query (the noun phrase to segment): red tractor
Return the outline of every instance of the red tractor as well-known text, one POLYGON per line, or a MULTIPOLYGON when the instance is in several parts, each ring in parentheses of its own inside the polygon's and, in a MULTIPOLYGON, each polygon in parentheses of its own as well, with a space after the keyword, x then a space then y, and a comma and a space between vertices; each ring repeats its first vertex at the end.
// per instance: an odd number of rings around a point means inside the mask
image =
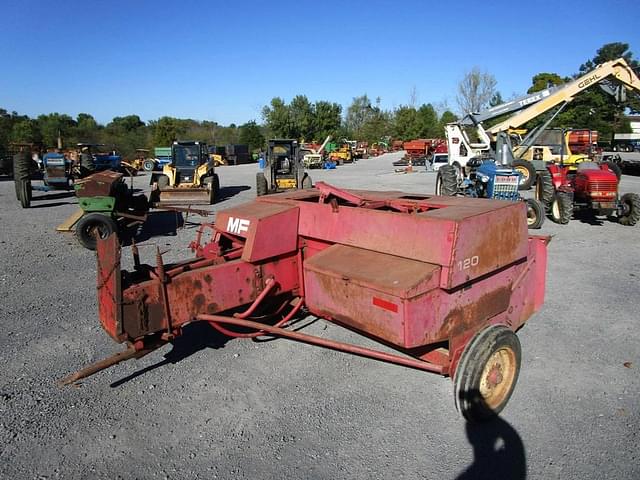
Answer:
POLYGON ((615 172, 611 170, 607 164, 598 164, 594 162, 583 162, 578 165, 576 172, 570 172, 568 167, 558 164, 552 164, 547 167, 547 171, 538 176, 536 192, 536 197, 543 202, 552 220, 557 223, 567 224, 575 211, 586 211, 595 215, 612 217, 614 213, 621 225, 634 226, 640 219, 640 196, 635 193, 626 193, 620 197, 618 190, 618 179, 615 172))

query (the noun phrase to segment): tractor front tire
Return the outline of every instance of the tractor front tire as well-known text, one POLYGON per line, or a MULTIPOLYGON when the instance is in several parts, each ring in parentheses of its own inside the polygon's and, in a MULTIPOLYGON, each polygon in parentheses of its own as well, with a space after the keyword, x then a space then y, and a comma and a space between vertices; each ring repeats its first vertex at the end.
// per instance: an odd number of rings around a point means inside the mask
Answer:
POLYGON ((544 206, 542 202, 535 199, 530 198, 526 199, 527 209, 527 224, 529 229, 537 229, 541 228, 544 221, 545 214, 545 210, 544 206))
POLYGON ((573 200, 572 195, 566 192, 557 192, 555 195, 550 208, 549 213, 551 220, 560 224, 568 224, 573 214, 573 200))
POLYGON ((541 201, 547 213, 550 209, 555 195, 555 189, 553 185, 551 173, 547 170, 538 172, 536 180, 536 185, 535 198, 540 201, 541 201))
POLYGON ((604 164, 607 165, 610 170, 615 173, 615 174, 617 178, 619 182, 620 180, 622 175, 622 171, 619 165, 615 163, 612 161, 605 161, 604 164))
POLYGON ((469 342, 465 348, 456 369, 454 376, 454 389, 456 408, 467 420, 473 422, 485 420, 495 416, 501 412, 511 397, 519 375, 521 359, 521 347, 518 338, 513 331, 502 325, 491 325, 477 333, 469 342))
POLYGON ((151 160, 145 160, 143 163, 143 170, 146 171, 151 171, 155 170, 155 162, 151 160))
POLYGON ((618 217, 620 225, 631 226, 635 226, 640 220, 640 195, 633 193, 626 193, 621 197, 620 202, 623 208, 623 213, 618 217))
POLYGON ((445 196, 456 196, 458 189, 458 181, 457 179, 458 175, 455 167, 451 165, 444 165, 439 168, 436 180, 435 194, 445 196))
POLYGON ((256 175, 256 192, 257 196, 262 196, 267 195, 268 191, 268 185, 267 180, 263 172, 258 172, 256 175))
POLYGON ((309 189, 313 187, 313 185, 311 177, 307 174, 305 173, 302 180, 302 189, 309 189))
POLYGON ((118 231, 117 225, 114 219, 109 216, 97 213, 92 213, 84 216, 77 223, 75 231, 77 238, 81 245, 90 250, 95 250, 97 243, 97 236, 104 240, 110 235, 118 231))
POLYGON ((534 167, 532 163, 526 160, 515 160, 512 165, 515 170, 520 174, 520 182, 518 188, 520 190, 529 190, 533 184, 536 177, 536 172, 534 167))

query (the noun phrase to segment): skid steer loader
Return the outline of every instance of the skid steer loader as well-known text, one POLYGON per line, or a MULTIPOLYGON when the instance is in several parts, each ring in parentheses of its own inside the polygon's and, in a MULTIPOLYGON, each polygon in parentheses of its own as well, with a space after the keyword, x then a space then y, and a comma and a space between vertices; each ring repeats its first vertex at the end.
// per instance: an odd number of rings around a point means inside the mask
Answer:
POLYGON ((211 160, 205 143, 194 141, 174 141, 171 148, 171 162, 163 167, 162 171, 153 174, 150 183, 152 187, 151 202, 158 206, 169 205, 182 205, 213 204, 219 192, 219 180, 217 175, 214 171, 214 164, 211 160))

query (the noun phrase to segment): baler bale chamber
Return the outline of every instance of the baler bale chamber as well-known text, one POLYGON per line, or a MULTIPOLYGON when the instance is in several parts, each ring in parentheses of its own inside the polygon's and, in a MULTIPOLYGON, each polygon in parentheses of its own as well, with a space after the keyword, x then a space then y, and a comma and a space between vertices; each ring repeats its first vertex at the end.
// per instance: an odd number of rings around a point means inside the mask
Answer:
POLYGON ((158 250, 155 267, 141 263, 135 245, 133 249, 135 268, 131 273, 120 269, 120 248, 114 237, 98 241, 98 287, 100 323, 113 339, 130 347, 122 353, 64 379, 70 383, 123 360, 141 356, 180 335, 182 327, 193 321, 205 321, 227 336, 240 337, 274 335, 453 377, 457 407, 468 420, 479 420, 499 413, 510 398, 520 369, 520 344, 515 333, 544 302, 547 237, 528 235, 525 203, 466 198, 410 195, 399 192, 341 190, 319 181, 315 188, 262 197, 254 201, 218 212, 215 224, 203 224, 191 246, 195 256, 189 260, 166 266, 158 250), (287 323, 302 311, 332 321, 397 350, 397 354, 347 344, 286 329, 287 323))

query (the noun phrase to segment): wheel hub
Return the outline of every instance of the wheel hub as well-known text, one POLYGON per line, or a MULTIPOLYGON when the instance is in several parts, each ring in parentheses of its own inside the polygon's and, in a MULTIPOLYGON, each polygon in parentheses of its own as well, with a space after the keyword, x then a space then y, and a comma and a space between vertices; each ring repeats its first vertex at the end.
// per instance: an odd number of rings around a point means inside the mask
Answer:
POLYGON ((512 387, 516 372, 516 360, 514 352, 509 349, 503 348, 493 353, 483 370, 479 389, 481 395, 489 408, 496 408, 508 395, 512 387))

